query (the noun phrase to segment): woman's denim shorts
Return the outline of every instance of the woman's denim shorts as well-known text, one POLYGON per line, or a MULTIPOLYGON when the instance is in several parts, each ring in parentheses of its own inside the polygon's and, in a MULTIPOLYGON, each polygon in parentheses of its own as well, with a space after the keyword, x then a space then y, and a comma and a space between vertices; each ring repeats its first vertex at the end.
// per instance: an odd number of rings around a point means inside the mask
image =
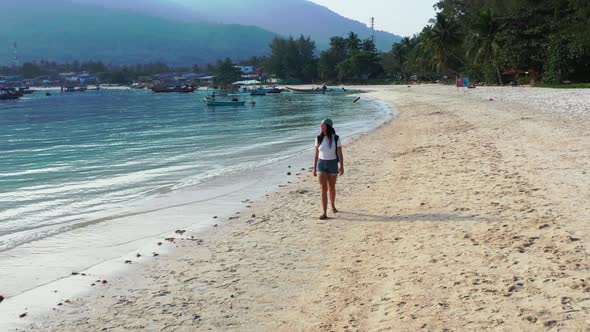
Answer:
POLYGON ((331 160, 325 160, 319 159, 318 161, 317 168, 317 172, 320 173, 325 173, 335 175, 339 174, 338 173, 338 161, 337 159, 331 160))

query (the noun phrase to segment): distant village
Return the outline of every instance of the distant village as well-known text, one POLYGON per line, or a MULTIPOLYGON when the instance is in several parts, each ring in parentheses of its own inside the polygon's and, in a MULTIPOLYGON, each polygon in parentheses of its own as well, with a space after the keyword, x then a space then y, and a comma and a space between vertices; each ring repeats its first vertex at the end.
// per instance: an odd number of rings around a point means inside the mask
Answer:
MULTIPOLYGON (((0 88, 6 89, 28 87, 60 87, 65 88, 94 86, 99 88, 102 84, 107 86, 114 85, 107 82, 101 82, 96 74, 85 71, 80 72, 70 72, 41 76, 30 79, 26 79, 21 75, 4 76, 0 75, 0 88)), ((213 86, 215 77, 204 73, 182 72, 167 72, 149 76, 138 77, 136 81, 130 86, 133 88, 142 88, 154 86, 181 86, 185 85, 194 86, 213 86)), ((256 70, 253 66, 233 66, 242 72, 241 79, 246 82, 252 81, 263 82, 267 82, 269 76, 260 70, 256 70)))

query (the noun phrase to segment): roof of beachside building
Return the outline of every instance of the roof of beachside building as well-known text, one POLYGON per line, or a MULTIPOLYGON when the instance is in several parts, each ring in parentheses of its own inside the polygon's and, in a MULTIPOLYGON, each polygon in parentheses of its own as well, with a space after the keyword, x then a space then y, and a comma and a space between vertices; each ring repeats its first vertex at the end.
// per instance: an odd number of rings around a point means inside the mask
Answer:
POLYGON ((173 78, 177 76, 177 73, 173 72, 169 72, 167 73, 160 73, 155 75, 156 79, 162 80, 161 79, 173 78))
POLYGON ((58 75, 61 77, 70 77, 83 78, 96 76, 86 71, 81 71, 83 72, 71 72, 59 73, 58 75))
POLYGON ((252 73, 248 74, 242 74, 241 77, 246 79, 251 78, 257 78, 259 75, 256 73, 252 73))
POLYGON ((36 80, 58 80, 60 78, 59 75, 42 75, 44 76, 40 76, 33 78, 36 80))
POLYGON ((187 73, 180 74, 182 75, 180 76, 186 79, 193 79, 198 78, 204 76, 204 74, 199 74, 191 72, 189 72, 187 73))

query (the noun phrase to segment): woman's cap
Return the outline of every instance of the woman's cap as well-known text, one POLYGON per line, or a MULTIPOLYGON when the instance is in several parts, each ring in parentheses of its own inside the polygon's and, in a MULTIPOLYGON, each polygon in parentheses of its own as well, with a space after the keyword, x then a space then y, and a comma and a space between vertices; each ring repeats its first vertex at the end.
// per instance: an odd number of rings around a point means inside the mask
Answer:
POLYGON ((331 127, 333 126, 333 123, 331 119, 329 118, 325 118, 327 119, 322 120, 322 124, 324 124, 324 123, 331 127))

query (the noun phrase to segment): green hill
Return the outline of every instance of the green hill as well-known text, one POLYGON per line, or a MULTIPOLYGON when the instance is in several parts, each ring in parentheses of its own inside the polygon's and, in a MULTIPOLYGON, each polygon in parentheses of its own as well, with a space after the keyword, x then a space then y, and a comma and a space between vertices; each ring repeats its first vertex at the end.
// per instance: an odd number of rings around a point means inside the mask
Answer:
POLYGON ((0 64, 11 64, 10 47, 15 40, 18 45, 19 58, 21 62, 33 60, 70 61, 100 60, 106 63, 121 64, 146 63, 160 61, 175 65, 205 64, 227 56, 236 60, 269 53, 268 46, 275 34, 257 27, 217 23, 175 21, 123 9, 109 9, 87 4, 77 4, 61 0, 53 1, 49 4, 39 1, 26 0, 2 6, 12 15, 4 15, 0 32, 0 49, 6 50, 5 56, 0 55, 0 64))
MULTIPOLYGON (((328 47, 330 37, 337 36, 346 37, 351 30, 356 33, 362 38, 369 38, 373 32, 367 25, 370 18, 366 17, 368 22, 362 23, 342 16, 325 7, 307 0, 224 0, 206 1, 184 0, 164 0, 163 3, 174 3, 193 9, 195 13, 214 21, 228 24, 235 23, 250 25, 255 25, 264 29, 286 36, 290 35, 297 36, 301 34, 312 37, 320 49, 328 47)), ((375 40, 377 48, 384 51, 391 51, 392 44, 401 40, 400 36, 384 31, 375 31, 375 40)))

